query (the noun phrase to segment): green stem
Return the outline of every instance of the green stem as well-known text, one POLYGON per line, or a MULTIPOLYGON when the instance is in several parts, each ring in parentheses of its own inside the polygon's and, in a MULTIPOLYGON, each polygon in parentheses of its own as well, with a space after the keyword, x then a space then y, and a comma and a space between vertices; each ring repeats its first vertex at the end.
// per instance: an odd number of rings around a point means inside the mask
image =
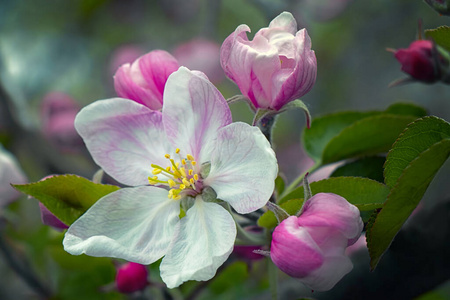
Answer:
POLYGON ((278 269, 272 261, 271 259, 268 259, 268 266, 269 286, 272 300, 278 300, 278 269))
POLYGON ((305 172, 303 173, 294 180, 284 191, 280 197, 281 198, 293 191, 294 189, 302 183, 305 175, 309 173, 309 174, 313 172, 322 166, 321 162, 319 161, 317 162, 305 172))
POLYGON ((267 240, 262 236, 259 234, 257 235, 245 230, 246 229, 242 228, 231 209, 230 205, 228 203, 224 206, 229 212, 233 218, 235 222, 237 231, 237 238, 241 241, 245 243, 247 245, 263 245, 267 244, 267 240))

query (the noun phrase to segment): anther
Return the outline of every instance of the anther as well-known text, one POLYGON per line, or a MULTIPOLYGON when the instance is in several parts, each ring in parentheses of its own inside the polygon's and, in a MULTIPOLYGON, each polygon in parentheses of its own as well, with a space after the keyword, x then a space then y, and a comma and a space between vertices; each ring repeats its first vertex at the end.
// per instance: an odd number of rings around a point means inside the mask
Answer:
POLYGON ((195 181, 198 181, 199 177, 198 174, 194 174, 193 178, 194 178, 195 181))
POLYGON ((170 159, 170 155, 168 154, 163 155, 166 157, 164 158, 170 159))
POLYGON ((188 187, 192 184, 185 178, 182 179, 183 184, 187 187, 188 187))
POLYGON ((177 153, 175 154, 179 154, 180 150, 179 148, 176 148, 175 152, 177 153))
POLYGON ((194 161, 194 157, 190 154, 187 154, 187 159, 191 161, 194 161))
POLYGON ((196 161, 191 161, 191 163, 194 167, 196 165, 196 161))
POLYGON ((169 187, 171 187, 171 188, 177 185, 174 180, 170 179, 168 181, 169 187))
POLYGON ((159 169, 157 169, 156 168, 152 170, 152 174, 155 175, 159 174, 163 171, 159 169))

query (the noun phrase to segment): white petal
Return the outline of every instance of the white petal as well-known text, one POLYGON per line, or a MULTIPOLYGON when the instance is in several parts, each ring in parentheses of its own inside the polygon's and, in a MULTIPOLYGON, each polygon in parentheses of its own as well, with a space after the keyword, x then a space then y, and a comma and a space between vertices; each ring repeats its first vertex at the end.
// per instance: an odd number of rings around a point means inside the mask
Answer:
POLYGON ((143 186, 142 187, 124 188, 107 195, 95 203, 89 210, 70 226, 63 241, 64 249, 68 252, 75 255, 85 254, 98 257, 115 257, 142 264, 149 264, 154 262, 165 254, 172 239, 176 225, 179 221, 179 202, 167 198, 168 192, 162 188, 143 186))
POLYGON ((214 150, 211 159, 211 168, 209 176, 205 179, 204 184, 213 188, 217 194, 217 198, 228 202, 239 213, 248 213, 256 210, 264 206, 272 194, 274 189, 274 181, 277 175, 278 169, 276 157, 268 141, 258 128, 244 123, 237 122, 225 127, 219 131, 214 150))
POLYGON ((120 182, 129 185, 141 185, 148 184, 148 175, 153 177, 151 163, 165 166, 167 162, 163 155, 174 151, 165 136, 162 124, 161 114, 131 100, 118 98, 97 101, 89 105, 80 111, 75 120, 75 126, 85 143, 95 162, 106 172, 120 182))
POLYGON ((181 68, 169 77, 164 91, 163 114, 164 127, 169 138, 174 146, 180 148, 183 155, 190 154, 199 162, 209 160, 211 149, 208 142, 214 138, 218 129, 232 122, 230 110, 226 101, 220 93, 208 79, 203 75, 199 75, 200 72, 192 72, 182 66, 181 68))
POLYGON ((353 265, 351 261, 348 257, 344 255, 337 256, 327 257, 321 267, 316 270, 312 272, 306 277, 299 279, 304 283, 312 289, 316 291, 327 291, 331 289, 348 273, 353 269, 353 265))
POLYGON ((187 215, 181 219, 179 227, 175 234, 174 240, 162 262, 160 268, 162 278, 169 288, 173 288, 178 286, 188 280, 192 280, 203 281, 211 279, 215 274, 219 266, 223 264, 232 251, 236 235, 236 228, 232 217, 224 208, 219 205, 214 203, 204 202, 201 197, 197 197, 194 206, 187 211, 187 215))

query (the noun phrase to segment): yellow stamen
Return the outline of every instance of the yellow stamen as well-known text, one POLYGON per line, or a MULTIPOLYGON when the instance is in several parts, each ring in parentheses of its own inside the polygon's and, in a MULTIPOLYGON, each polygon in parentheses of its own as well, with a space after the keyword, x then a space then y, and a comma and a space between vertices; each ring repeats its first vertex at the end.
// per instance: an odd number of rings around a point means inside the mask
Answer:
POLYGON ((152 174, 155 175, 159 174, 163 171, 162 170, 155 168, 152 170, 152 174))
POLYGON ((187 177, 185 169, 183 167, 179 169, 180 172, 183 177, 187 177))
POLYGON ((170 159, 170 155, 168 154, 163 155, 166 157, 164 158, 170 159))
POLYGON ((168 183, 170 188, 171 188, 177 185, 174 180, 170 179, 169 178, 168 183))
POLYGON ((181 196, 179 195, 175 196, 172 198, 175 200, 180 200, 181 198, 181 196))
POLYGON ((179 154, 180 150, 179 148, 176 148, 175 152, 177 153, 175 154, 179 154))
POLYGON ((181 159, 183 160, 181 161, 183 165, 186 165, 186 160, 185 159, 181 159))
POLYGON ((191 161, 191 163, 194 167, 196 165, 196 161, 191 161))
POLYGON ((185 178, 182 179, 183 184, 187 187, 188 187, 192 184, 185 178))
POLYGON ((179 189, 181 190, 183 190, 187 187, 183 184, 180 184, 179 189))
POLYGON ((195 181, 198 181, 199 177, 198 174, 194 174, 193 178, 194 178, 195 181))
POLYGON ((187 154, 187 159, 191 161, 194 161, 194 157, 190 154, 187 154))
POLYGON ((194 178, 192 178, 189 180, 192 185, 194 184, 194 178))
POLYGON ((171 168, 169 165, 167 168, 166 166, 166 171, 170 172, 171 168))
POLYGON ((191 177, 193 174, 193 170, 191 169, 189 169, 188 173, 191 177))

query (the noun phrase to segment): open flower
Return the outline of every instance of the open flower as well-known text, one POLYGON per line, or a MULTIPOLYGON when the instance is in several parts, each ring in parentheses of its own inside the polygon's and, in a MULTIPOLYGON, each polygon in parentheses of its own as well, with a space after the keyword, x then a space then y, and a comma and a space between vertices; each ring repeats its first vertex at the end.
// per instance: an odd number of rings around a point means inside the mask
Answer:
POLYGON ((179 65, 176 59, 168 52, 161 50, 154 50, 140 57, 131 64, 128 63, 121 66, 117 71, 114 77, 114 85, 117 95, 120 97, 133 100, 146 106, 154 110, 160 110, 162 107, 164 88, 169 75, 178 69, 179 65))
POLYGON ((227 76, 237 84, 243 95, 249 99, 255 108, 279 110, 289 102, 295 100, 309 92, 315 83, 317 70, 317 64, 315 54, 311 47, 311 40, 305 28, 297 32, 297 24, 291 13, 283 12, 271 21, 268 28, 262 28, 255 35, 252 41, 248 40, 247 33, 251 29, 246 25, 240 25, 223 43, 221 49, 221 64, 227 76))
POLYGON ((319 291, 326 291, 330 289, 345 275, 353 268, 352 262, 345 254, 345 249, 356 242, 360 236, 363 226, 359 210, 342 197, 331 193, 317 193, 304 204, 303 212, 299 217, 291 216, 280 223, 274 230, 270 253, 271 259, 282 271, 291 276, 297 278, 312 289, 319 291))
POLYGON ((102 198, 95 204, 68 229, 63 243, 66 251, 76 255, 84 253, 93 256, 115 257, 142 264, 150 264, 164 256, 160 268, 162 278, 169 288, 177 287, 186 280, 207 280, 213 277, 217 269, 228 257, 232 251, 236 233, 235 223, 229 212, 214 200, 219 199, 228 203, 239 213, 248 213, 263 207, 273 192, 277 169, 276 157, 268 142, 258 128, 242 123, 231 123, 231 113, 223 96, 207 79, 203 73, 190 71, 183 67, 169 77, 164 94, 162 113, 126 99, 111 99, 98 101, 84 108, 76 118, 75 125, 97 164, 118 181, 131 187, 121 189, 102 198))

